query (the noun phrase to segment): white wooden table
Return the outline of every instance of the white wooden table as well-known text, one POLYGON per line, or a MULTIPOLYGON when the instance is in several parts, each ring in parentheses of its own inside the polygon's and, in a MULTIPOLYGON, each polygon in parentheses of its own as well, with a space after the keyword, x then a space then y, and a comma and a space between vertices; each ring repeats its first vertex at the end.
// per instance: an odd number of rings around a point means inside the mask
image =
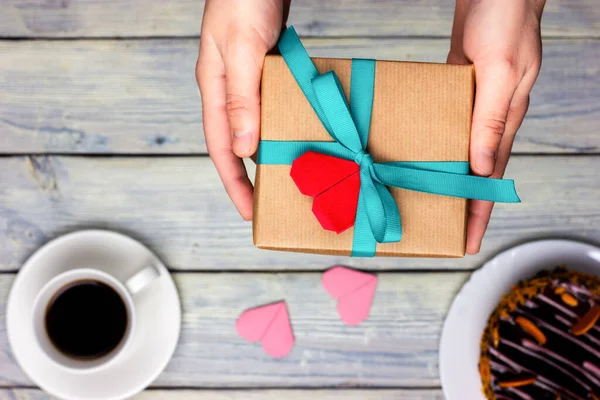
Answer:
MULTIPOLYGON (((253 249, 250 225, 241 220, 226 195, 207 155, 202 131, 200 103, 194 75, 203 2, 199 0, 0 0, 0 399, 47 399, 16 365, 6 339, 4 313, 9 288, 22 262, 39 246, 58 235, 83 228, 108 228, 128 234, 150 246, 169 266, 180 291, 183 307, 183 330, 178 350, 163 375, 137 399, 361 399, 442 399, 437 361, 439 334, 448 305, 471 271, 500 250, 537 237, 567 237, 600 243, 600 11, 595 0, 548 0, 543 23, 545 61, 533 94, 530 111, 517 138, 507 176, 516 180, 523 204, 497 205, 480 255, 459 260, 383 259, 362 260, 269 252, 253 249), (337 262, 380 272, 380 283, 370 318, 358 327, 347 327, 338 322, 334 303, 320 287, 320 273, 337 262), (257 347, 237 337, 233 322, 244 308, 284 298, 288 301, 297 340, 290 357, 272 360, 257 347)), ((303 37, 311 55, 444 62, 454 7, 449 0, 295 0, 289 19, 303 37)))

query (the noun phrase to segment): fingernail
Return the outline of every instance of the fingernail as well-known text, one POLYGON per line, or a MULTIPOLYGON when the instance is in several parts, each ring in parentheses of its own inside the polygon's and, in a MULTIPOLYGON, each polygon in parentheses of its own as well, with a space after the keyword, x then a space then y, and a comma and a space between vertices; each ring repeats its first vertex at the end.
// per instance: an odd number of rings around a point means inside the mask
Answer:
POLYGON ((488 149, 482 149, 477 153, 476 160, 476 166, 479 171, 483 174, 489 175, 493 173, 495 167, 496 157, 496 152, 488 149))
POLYGON ((241 155, 249 155, 252 145, 252 134, 247 131, 233 131, 234 145, 234 153, 241 155))

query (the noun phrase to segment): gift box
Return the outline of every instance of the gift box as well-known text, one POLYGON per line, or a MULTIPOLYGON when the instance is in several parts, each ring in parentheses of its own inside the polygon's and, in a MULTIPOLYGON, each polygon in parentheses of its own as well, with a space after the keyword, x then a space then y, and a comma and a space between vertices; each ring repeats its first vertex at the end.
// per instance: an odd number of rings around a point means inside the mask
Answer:
MULTIPOLYGON (((373 61, 359 62, 347 59, 313 58, 313 77, 307 77, 310 62, 293 31, 287 31, 282 39, 286 47, 279 46, 283 55, 268 55, 264 63, 261 93, 261 142, 256 173, 253 230, 254 243, 258 248, 335 255, 437 257, 461 257, 465 255, 466 237, 467 199, 428 192, 417 186, 431 177, 419 175, 423 170, 441 168, 432 179, 437 186, 449 186, 444 177, 454 172, 444 170, 446 165, 463 170, 460 174, 468 174, 468 153, 475 84, 473 66, 405 62, 373 61), (365 148, 346 152, 354 138, 346 138, 343 123, 348 122, 343 102, 359 131, 365 129, 368 136, 365 148), (387 164, 395 168, 408 170, 408 177, 393 178, 409 189, 391 186, 385 179, 387 164), (397 230, 393 218, 399 212, 401 240, 396 233, 378 232, 380 224, 394 225, 389 230, 397 230), (381 187, 387 188, 398 210, 379 206, 387 197, 381 187), (329 97, 335 90, 333 81, 343 93, 344 100, 329 97), (326 119, 345 119, 332 128, 326 119), (341 135, 339 150, 328 150, 341 135), (360 185, 360 206, 356 203, 357 185, 360 185), (415 181, 404 185, 404 180, 415 181), (349 218, 353 223, 346 227, 349 218)), ((462 184, 469 190, 470 180, 462 184)))

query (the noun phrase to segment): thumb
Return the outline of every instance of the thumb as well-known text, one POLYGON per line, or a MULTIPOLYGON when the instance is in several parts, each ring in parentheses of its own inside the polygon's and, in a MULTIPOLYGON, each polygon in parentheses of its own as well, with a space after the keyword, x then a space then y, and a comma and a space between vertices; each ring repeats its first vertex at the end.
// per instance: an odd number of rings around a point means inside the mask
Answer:
POLYGON ((255 153, 258 145, 260 128, 260 83, 264 58, 267 50, 243 40, 237 40, 230 44, 225 58, 226 90, 226 109, 232 137, 233 152, 239 157, 248 157, 255 153))
POLYGON ((510 68, 498 67, 489 67, 478 70, 476 64, 476 90, 470 144, 470 152, 471 168, 477 175, 488 176, 494 172, 499 146, 505 130, 510 105, 518 83, 510 68))

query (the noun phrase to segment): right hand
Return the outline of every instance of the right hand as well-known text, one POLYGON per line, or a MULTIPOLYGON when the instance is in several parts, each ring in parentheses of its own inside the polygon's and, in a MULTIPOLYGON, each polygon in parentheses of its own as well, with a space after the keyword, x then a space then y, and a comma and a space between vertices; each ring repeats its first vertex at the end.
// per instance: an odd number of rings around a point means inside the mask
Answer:
MULTIPOLYGON (((527 112, 530 93, 539 73, 542 60, 541 19, 546 0, 519 0, 502 2, 494 0, 457 0, 450 51, 447 62, 455 64, 474 64, 476 89, 470 141, 470 157, 471 170, 477 175, 501 179, 506 168, 516 134, 527 112)), ((467 225, 467 254, 474 254, 478 252, 489 221, 494 203, 486 201, 470 200, 467 225)))
POLYGON ((208 150, 228 194, 244 220, 252 220, 253 189, 241 158, 252 156, 256 152, 259 140, 260 124, 260 84, 264 58, 268 51, 275 47, 289 10, 289 0, 206 0, 201 33, 199 57, 196 67, 196 76, 201 94, 204 131, 208 150))

